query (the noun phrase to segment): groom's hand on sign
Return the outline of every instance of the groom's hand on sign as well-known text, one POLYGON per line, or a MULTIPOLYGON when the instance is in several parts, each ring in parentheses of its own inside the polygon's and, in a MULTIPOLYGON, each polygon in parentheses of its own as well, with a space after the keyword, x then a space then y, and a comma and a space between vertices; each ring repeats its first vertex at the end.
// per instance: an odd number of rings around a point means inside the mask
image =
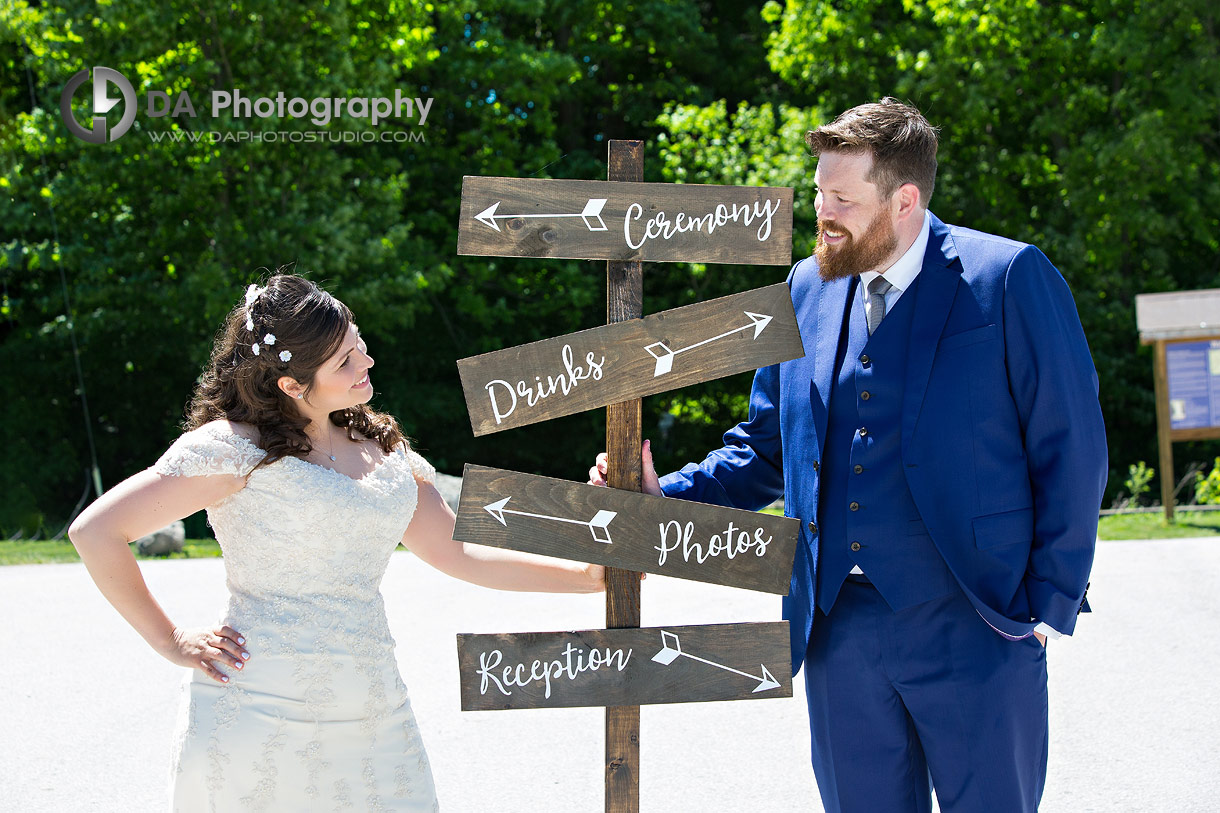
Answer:
MULTIPOLYGON (((641 451, 642 471, 642 492, 654 496, 663 496, 653 461, 649 440, 644 440, 641 451)), ((602 452, 597 456, 595 466, 590 467, 588 484, 599 486, 608 486, 606 478, 608 462, 606 453, 602 452)))

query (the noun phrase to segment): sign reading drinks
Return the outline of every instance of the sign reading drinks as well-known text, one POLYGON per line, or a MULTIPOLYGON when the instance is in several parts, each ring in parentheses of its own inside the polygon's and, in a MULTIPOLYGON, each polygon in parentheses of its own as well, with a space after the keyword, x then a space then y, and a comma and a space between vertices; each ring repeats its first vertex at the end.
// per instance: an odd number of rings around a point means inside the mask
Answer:
POLYGON ((638 318, 461 360, 458 365, 473 431, 478 436, 666 391, 800 357, 804 352, 787 285, 779 284, 638 318))
POLYGON ((788 627, 787 622, 647 628, 632 628, 546 633, 458 635, 461 705, 463 711, 592 706, 611 706, 792 697, 788 627))
POLYGON ((463 179, 458 241, 458 254, 588 259, 697 262, 786 265, 791 263, 793 189, 787 188, 569 180, 526 179, 468 176, 463 179))
POLYGON ((462 541, 686 579, 787 595, 800 522, 789 518, 662 497, 467 464, 465 468, 454 539, 462 541))

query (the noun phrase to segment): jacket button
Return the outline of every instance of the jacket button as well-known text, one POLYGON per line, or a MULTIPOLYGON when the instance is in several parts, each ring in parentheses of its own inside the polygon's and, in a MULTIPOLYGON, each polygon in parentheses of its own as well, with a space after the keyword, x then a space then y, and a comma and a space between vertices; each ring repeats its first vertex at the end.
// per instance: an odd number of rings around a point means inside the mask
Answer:
POLYGON ((871 397, 870 391, 864 391, 860 393, 860 398, 865 401, 869 400, 871 397))
POLYGON ((810 521, 807 526, 811 534, 817 534, 818 530, 818 527, 814 521, 810 521))
POLYGON ((869 356, 867 354, 861 355, 859 359, 862 366, 866 368, 870 366, 871 360, 869 356))
POLYGON ((849 505, 849 509, 854 512, 859 510, 859 502, 853 501, 849 505))
POLYGON ((820 462, 815 460, 812 464, 812 469, 816 472, 820 470, 820 462))
POLYGON ((850 547, 853 552, 856 552, 860 550, 862 546, 859 542, 852 542, 850 547))
POLYGON ((854 473, 861 474, 863 470, 863 466, 859 464, 855 464, 853 468, 854 473))
POLYGON ((866 427, 862 427, 859 429, 859 433, 861 437, 866 437, 868 433, 868 431, 866 427))

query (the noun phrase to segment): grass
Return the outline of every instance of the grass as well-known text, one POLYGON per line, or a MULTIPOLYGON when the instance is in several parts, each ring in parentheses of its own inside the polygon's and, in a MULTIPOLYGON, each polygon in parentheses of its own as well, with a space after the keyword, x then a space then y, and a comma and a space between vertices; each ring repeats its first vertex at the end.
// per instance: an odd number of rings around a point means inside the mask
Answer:
POLYGON ((1175 510, 1173 523, 1166 522, 1163 512, 1151 513, 1109 515, 1100 518, 1098 535, 1101 540, 1126 540, 1212 536, 1220 535, 1220 511, 1192 511, 1180 509, 1175 510))
MULTIPOLYGON (((1163 513, 1121 514, 1100 517, 1098 535, 1101 540, 1131 540, 1213 536, 1220 535, 1220 511, 1201 512, 1178 509, 1175 513, 1175 523, 1166 523, 1163 513)), ((38 540, 34 541, 0 541, 0 565, 77 562, 80 558, 68 540, 38 540)), ((206 539, 186 540, 183 552, 163 557, 157 556, 146 557, 136 554, 137 559, 154 559, 213 558, 221 556, 220 548, 214 540, 206 539)), ((783 515, 782 509, 764 509, 765 513, 783 515)))
MULTIPOLYGON (((1166 523, 1162 512, 1152 513, 1109 515, 1100 517, 1098 535, 1100 540, 1133 540, 1211 536, 1220 534, 1220 511, 1190 511, 1179 508, 1175 512, 1175 523, 1166 523)), ((765 508, 762 513, 783 516, 782 508, 765 508)))
MULTIPOLYGON (((0 565, 78 562, 79 557, 73 545, 67 540, 0 541, 0 565)), ((212 558, 220 557, 221 551, 214 539, 191 540, 187 539, 182 552, 163 556, 142 556, 132 547, 137 559, 153 559, 212 558)))

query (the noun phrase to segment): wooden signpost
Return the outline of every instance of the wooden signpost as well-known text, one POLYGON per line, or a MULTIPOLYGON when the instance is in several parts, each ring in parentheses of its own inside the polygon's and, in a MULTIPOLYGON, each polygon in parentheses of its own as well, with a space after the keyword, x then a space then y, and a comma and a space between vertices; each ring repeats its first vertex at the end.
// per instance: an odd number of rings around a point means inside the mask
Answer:
POLYGON ((776 622, 563 632, 458 636, 462 710, 467 711, 595 706, 631 706, 691 702, 758 699, 791 696, 787 623, 776 622))
POLYGON ((788 591, 799 526, 794 520, 761 513, 689 502, 466 464, 454 539, 556 557, 785 595, 788 591))
POLYGON ((791 264, 792 189, 643 183, 643 143, 609 141, 607 182, 468 177, 463 182, 458 254, 607 260, 607 326, 458 361, 474 434, 482 435, 606 405, 607 488, 467 465, 454 537, 460 540, 606 564, 606 630, 458 636, 463 710, 605 705, 605 810, 614 813, 639 811, 639 704, 792 696, 787 622, 640 629, 640 571, 786 594, 798 533, 797 520, 640 495, 641 397, 798 357, 803 351, 786 285, 775 285, 642 318, 642 261, 669 261, 785 265, 791 264))
POLYGON ((626 321, 461 360, 458 365, 474 435, 479 436, 637 398, 799 357, 805 355, 786 283, 778 284, 626 321))

